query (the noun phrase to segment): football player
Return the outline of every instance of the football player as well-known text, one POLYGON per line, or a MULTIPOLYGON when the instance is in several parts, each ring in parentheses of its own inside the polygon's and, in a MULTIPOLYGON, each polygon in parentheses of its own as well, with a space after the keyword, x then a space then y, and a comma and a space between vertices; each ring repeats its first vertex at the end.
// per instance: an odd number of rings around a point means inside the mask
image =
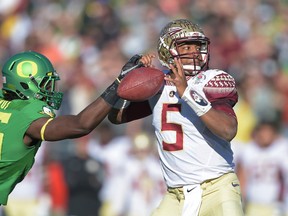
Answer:
POLYGON ((119 83, 122 79, 130 70, 130 66, 135 65, 133 56, 123 68, 120 74, 114 82, 93 102, 77 115, 69 115, 56 117, 54 110, 60 109, 63 93, 56 90, 56 82, 60 79, 53 66, 46 57, 39 53, 31 51, 26 51, 15 55, 8 59, 4 65, 2 71, 3 81, 2 96, 0 93, 0 195, 0 204, 7 205, 8 196, 16 185, 25 177, 33 165, 35 155, 43 140, 54 141, 81 137, 91 132, 106 116, 115 102, 119 99, 117 95, 117 88, 119 83))
MULTIPOLYGON (((123 102, 123 107, 119 109, 115 108, 108 115, 109 120, 115 124, 128 122, 154 114, 152 119, 158 143, 158 150, 163 173, 168 190, 161 203, 152 216, 190 216, 194 215, 207 216, 239 216, 243 214, 239 182, 234 170, 233 155, 230 144, 237 131, 237 118, 232 108, 237 102, 238 96, 233 77, 224 71, 217 69, 209 69, 209 47, 210 41, 199 26, 188 20, 180 19, 169 23, 161 30, 158 46, 158 57, 163 66, 167 67, 168 71, 165 77, 165 84, 158 94, 147 101, 139 102, 123 102)), ((151 66, 154 56, 149 54, 143 56, 140 60, 146 66, 151 66)))
POLYGON ((257 123, 252 134, 252 139, 240 150, 239 157, 236 163, 237 167, 237 172, 241 185, 242 196, 245 203, 245 216, 250 216, 259 215, 263 216, 280 215, 285 215, 285 187, 287 180, 287 167, 288 163, 287 156, 288 151, 287 144, 288 139, 281 135, 280 131, 281 127, 276 122, 269 120, 262 120, 257 123))

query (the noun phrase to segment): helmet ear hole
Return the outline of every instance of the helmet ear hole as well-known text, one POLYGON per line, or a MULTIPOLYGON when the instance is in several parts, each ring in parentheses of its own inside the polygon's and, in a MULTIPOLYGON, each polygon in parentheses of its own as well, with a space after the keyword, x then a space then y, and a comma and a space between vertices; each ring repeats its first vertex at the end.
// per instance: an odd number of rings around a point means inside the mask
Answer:
POLYGON ((22 88, 26 90, 30 88, 29 87, 28 84, 24 83, 25 82, 20 82, 20 84, 22 87, 22 88))

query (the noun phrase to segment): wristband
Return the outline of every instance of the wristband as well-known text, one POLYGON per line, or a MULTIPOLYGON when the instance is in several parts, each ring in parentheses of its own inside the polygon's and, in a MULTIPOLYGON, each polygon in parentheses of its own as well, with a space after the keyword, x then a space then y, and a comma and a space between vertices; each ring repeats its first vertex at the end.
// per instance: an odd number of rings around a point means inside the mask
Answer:
POLYGON ((203 115, 209 111, 212 107, 211 104, 207 99, 204 93, 202 95, 190 86, 188 86, 185 90, 182 96, 182 98, 194 111, 199 117, 203 115))
POLYGON ((53 120, 53 118, 49 118, 51 119, 48 119, 44 125, 42 127, 40 133, 42 142, 43 141, 45 141, 44 132, 45 134, 46 126, 47 126, 49 122, 53 120))
POLYGON ((116 81, 112 83, 101 95, 101 96, 106 102, 112 106, 116 103, 119 98, 118 94, 117 96, 117 92, 118 86, 119 85, 116 81))

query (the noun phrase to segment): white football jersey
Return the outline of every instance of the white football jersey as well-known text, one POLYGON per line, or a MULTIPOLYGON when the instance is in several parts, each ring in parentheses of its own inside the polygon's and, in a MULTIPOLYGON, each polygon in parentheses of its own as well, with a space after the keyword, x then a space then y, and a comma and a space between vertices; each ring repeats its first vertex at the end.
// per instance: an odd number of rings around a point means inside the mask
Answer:
POLYGON ((246 174, 246 190, 245 192, 247 201, 249 202, 261 204, 270 204, 280 202, 283 197, 284 182, 287 166, 287 139, 281 138, 275 140, 271 145, 263 149, 253 142, 246 145, 240 156, 240 162, 246 174))
MULTIPOLYGON (((233 154, 230 143, 220 138, 212 133, 208 129, 187 103, 179 97, 175 86, 166 83, 162 90, 162 93, 153 98, 149 101, 153 111, 153 124, 157 138, 159 155, 165 180, 168 187, 180 187, 187 185, 199 184, 206 180, 216 178, 226 173, 234 171, 233 154)), ((208 70, 188 80, 188 85, 193 85, 197 89, 202 91, 204 87, 209 81, 213 80, 215 76, 224 74, 231 76, 220 70, 208 70)), ((215 90, 221 92, 221 86, 216 86, 215 90)))

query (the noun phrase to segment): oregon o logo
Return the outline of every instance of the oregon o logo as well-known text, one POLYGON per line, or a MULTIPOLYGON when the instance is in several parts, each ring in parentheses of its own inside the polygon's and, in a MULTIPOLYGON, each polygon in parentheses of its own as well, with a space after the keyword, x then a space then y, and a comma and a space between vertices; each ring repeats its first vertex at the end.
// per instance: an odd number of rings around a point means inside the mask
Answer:
POLYGON ((32 61, 24 61, 20 62, 17 66, 17 74, 21 77, 23 77, 28 78, 30 74, 31 75, 34 76, 36 75, 38 71, 38 67, 36 63, 32 61))

